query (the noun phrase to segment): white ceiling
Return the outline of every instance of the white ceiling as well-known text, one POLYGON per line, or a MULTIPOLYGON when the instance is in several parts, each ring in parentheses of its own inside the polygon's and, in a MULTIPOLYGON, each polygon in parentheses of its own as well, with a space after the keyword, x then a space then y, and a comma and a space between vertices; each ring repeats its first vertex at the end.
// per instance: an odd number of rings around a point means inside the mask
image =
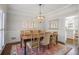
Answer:
MULTIPOLYGON (((38 4, 13 4, 9 5, 9 12, 13 12, 14 11, 22 13, 25 13, 29 15, 30 14, 39 15, 39 8, 38 4)), ((42 7, 42 14, 46 14, 52 11, 56 11, 55 10, 63 7, 67 5, 68 4, 43 4, 42 7)))
MULTIPOLYGON (((9 10, 8 8, 8 13, 17 15, 28 16, 32 18, 33 18, 39 15, 39 5, 37 4, 12 4, 8 5, 9 10)), ((69 4, 43 4, 42 7, 42 15, 46 16, 47 17, 46 15, 52 12, 56 12, 56 10, 60 10, 60 9, 71 5, 69 4)), ((49 14, 49 16, 50 16, 50 15, 49 14)))
MULTIPOLYGON (((22 12, 26 12, 27 14, 27 12, 31 13, 35 13, 33 14, 38 13, 39 13, 39 5, 37 4, 11 4, 13 5, 9 5, 9 8, 12 10, 21 11, 22 12)), ((62 7, 68 5, 66 4, 46 4, 42 5, 42 10, 43 14, 45 14, 51 11, 53 11, 57 9, 62 8, 62 7)))

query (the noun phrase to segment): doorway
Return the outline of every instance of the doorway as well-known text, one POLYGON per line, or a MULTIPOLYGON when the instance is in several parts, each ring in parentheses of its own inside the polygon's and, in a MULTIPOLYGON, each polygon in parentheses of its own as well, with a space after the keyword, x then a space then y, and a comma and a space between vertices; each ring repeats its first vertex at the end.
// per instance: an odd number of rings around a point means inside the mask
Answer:
POLYGON ((78 43, 78 17, 76 16, 69 16, 71 17, 66 17, 65 24, 65 33, 66 39, 66 43, 69 44, 77 45, 78 43))

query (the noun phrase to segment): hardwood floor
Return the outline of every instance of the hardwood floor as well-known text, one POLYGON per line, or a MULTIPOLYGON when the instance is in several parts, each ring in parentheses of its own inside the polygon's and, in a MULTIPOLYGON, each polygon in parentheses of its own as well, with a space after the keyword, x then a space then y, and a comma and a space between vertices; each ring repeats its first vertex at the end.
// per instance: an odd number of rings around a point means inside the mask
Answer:
POLYGON ((76 39, 67 39, 66 42, 68 44, 73 44, 71 45, 75 44, 74 45, 78 44, 78 40, 76 39))
POLYGON ((74 40, 74 41, 71 39, 67 39, 66 44, 68 46, 72 48, 72 50, 71 51, 66 54, 68 55, 79 55, 79 51, 78 40, 74 40))
POLYGON ((6 45, 4 49, 1 54, 2 55, 10 55, 12 44, 6 44, 6 45))
POLYGON ((77 45, 66 45, 72 48, 72 50, 71 51, 66 54, 68 55, 79 55, 79 46, 77 45))
POLYGON ((13 44, 14 45, 21 43, 19 42, 14 42, 16 43, 12 43, 6 44, 6 45, 1 54, 2 55, 10 55, 11 49, 13 44))
MULTIPOLYGON (((72 45, 66 44, 66 46, 68 46, 72 48, 66 55, 79 55, 79 46, 77 45, 72 45)), ((10 55, 11 50, 12 46, 12 45, 16 45, 14 44, 7 44, 4 49, 1 55, 10 55)), ((17 44, 19 43, 15 43, 17 44)))

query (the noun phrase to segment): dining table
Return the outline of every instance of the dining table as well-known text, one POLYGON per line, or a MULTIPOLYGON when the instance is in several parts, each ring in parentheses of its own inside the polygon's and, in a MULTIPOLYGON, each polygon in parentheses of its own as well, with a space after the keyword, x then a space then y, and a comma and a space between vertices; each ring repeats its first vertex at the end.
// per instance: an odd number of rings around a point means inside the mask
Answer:
MULTIPOLYGON (((39 31, 27 31, 29 32, 25 31, 22 31, 20 36, 21 40, 21 48, 25 47, 24 48, 24 55, 27 55, 27 53, 26 49, 27 51, 26 47, 26 43, 30 41, 33 41, 33 39, 37 38, 37 39, 39 42, 37 43, 40 43, 40 41, 44 39, 46 33, 47 33, 49 32, 39 31)), ((57 43, 58 38, 56 36, 56 45, 57 43)), ((50 37, 53 36, 51 32, 48 33, 51 33, 50 37)))
MULTIPOLYGON (((37 40, 41 41, 42 40, 44 36, 44 32, 39 32, 41 33, 37 32, 39 33, 33 32, 28 32, 24 33, 21 33, 20 37, 21 39, 21 48, 24 47, 24 55, 28 54, 27 53, 26 48, 26 43, 30 41, 33 41, 33 39, 38 38, 40 38, 37 40), (25 35, 24 36, 24 34, 25 34, 25 35)), ((39 43, 39 42, 38 41, 38 43, 39 43)))

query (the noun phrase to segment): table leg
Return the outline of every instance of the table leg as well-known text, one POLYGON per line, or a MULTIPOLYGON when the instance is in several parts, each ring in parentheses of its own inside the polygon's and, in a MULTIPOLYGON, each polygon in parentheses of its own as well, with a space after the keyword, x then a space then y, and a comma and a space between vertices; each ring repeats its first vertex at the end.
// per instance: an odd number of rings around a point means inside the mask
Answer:
POLYGON ((21 49, 22 47, 22 37, 21 39, 21 49))
POLYGON ((58 37, 56 37, 56 44, 58 44, 58 37))
POLYGON ((24 55, 28 54, 26 52, 26 41, 24 39, 24 55))

